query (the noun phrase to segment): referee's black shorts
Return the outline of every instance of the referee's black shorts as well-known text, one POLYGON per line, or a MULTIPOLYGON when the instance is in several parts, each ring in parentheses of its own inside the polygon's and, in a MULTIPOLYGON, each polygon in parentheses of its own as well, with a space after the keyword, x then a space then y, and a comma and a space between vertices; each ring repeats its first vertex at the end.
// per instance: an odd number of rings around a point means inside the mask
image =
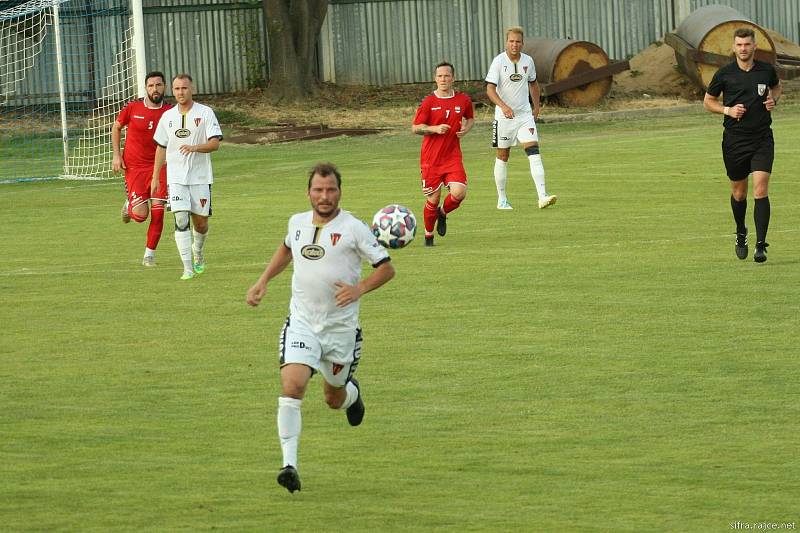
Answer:
POLYGON ((728 177, 732 181, 739 181, 747 178, 749 174, 755 171, 762 171, 771 173, 774 156, 774 142, 772 130, 768 129, 762 132, 751 134, 734 133, 726 129, 723 134, 722 146, 723 158, 728 177))

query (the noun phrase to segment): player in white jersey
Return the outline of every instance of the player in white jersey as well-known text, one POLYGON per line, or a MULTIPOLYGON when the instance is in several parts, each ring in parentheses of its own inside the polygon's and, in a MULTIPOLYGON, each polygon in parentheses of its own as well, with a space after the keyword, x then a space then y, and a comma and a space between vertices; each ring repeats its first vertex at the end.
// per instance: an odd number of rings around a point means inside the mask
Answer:
POLYGON ((358 381, 353 376, 359 362, 362 336, 358 321, 360 296, 387 283, 396 274, 387 251, 381 247, 367 225, 338 207, 341 194, 341 176, 335 166, 320 162, 310 172, 307 193, 313 210, 291 216, 285 241, 276 250, 259 279, 247 292, 246 301, 250 306, 258 306, 267 291, 267 284, 293 261, 292 292, 289 315, 280 336, 281 394, 278 400, 277 422, 283 461, 276 481, 290 492, 300 490, 301 485, 297 467, 297 453, 301 424, 301 406, 308 382, 315 372, 322 373, 325 401, 332 409, 345 409, 349 425, 356 426, 361 423, 365 410, 358 381), (367 260, 375 270, 361 280, 361 262, 367 260))
POLYGON ((556 195, 548 195, 545 186, 545 174, 539 150, 539 139, 535 121, 540 111, 540 90, 537 80, 535 66, 532 57, 521 52, 524 36, 522 28, 513 26, 506 31, 506 40, 505 51, 494 58, 485 79, 487 86, 487 96, 496 106, 493 127, 493 145, 496 149, 496 159, 494 169, 494 174, 498 195, 497 209, 513 209, 506 196, 507 166, 511 146, 521 143, 529 159, 530 171, 536 187, 539 208, 545 208, 556 203, 556 195))
POLYGON ((211 186, 213 179, 210 153, 219 149, 222 132, 212 108, 193 101, 194 88, 191 76, 187 74, 179 74, 173 78, 173 92, 177 105, 163 114, 155 131, 154 139, 157 144, 152 185, 154 194, 158 185, 157 176, 163 164, 167 162, 167 182, 170 206, 175 218, 175 239, 184 268, 181 280, 187 280, 205 271, 205 261, 203 249, 208 230, 208 219, 211 214, 211 186))

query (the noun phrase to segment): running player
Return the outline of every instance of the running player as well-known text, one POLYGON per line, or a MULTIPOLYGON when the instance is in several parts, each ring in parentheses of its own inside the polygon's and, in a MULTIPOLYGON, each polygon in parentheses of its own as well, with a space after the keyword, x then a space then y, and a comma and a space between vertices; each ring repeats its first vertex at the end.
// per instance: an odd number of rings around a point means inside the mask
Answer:
POLYGON ((289 314, 280 337, 279 353, 280 359, 281 395, 278 400, 277 423, 283 458, 277 481, 290 492, 301 490, 297 454, 301 425, 301 407, 308 382, 315 372, 322 373, 325 401, 332 409, 345 409, 349 425, 354 426, 361 424, 365 411, 359 383, 353 376, 359 363, 362 337, 359 321, 360 298, 366 293, 382 286, 394 276, 395 272, 387 252, 377 241, 367 225, 338 207, 341 194, 341 175, 335 166, 321 162, 312 169, 309 176, 307 192, 312 210, 291 216, 287 234, 273 255, 259 279, 247 292, 246 303, 252 306, 258 306, 267 291, 267 284, 293 262, 292 291, 289 314), (361 261, 368 261, 374 269, 367 277, 361 279, 361 261))
POLYGON ((182 280, 192 279, 194 275, 203 273, 205 269, 204 245, 208 231, 208 219, 211 215, 211 185, 214 179, 212 170, 210 153, 218 150, 223 136, 212 108, 193 101, 194 87, 191 75, 179 74, 173 78, 173 94, 178 105, 163 114, 154 137, 157 147, 152 177, 151 190, 157 190, 159 173, 166 160, 169 201, 175 220, 175 239, 183 265, 182 280))
POLYGON ((147 232, 147 240, 142 265, 149 267, 155 266, 155 251, 160 240, 163 228, 164 208, 166 201, 166 168, 159 173, 158 188, 151 196, 151 181, 156 149, 153 135, 161 117, 171 106, 163 102, 165 91, 165 78, 163 73, 156 71, 147 74, 145 80, 146 97, 132 102, 122 109, 112 127, 111 133, 113 153, 112 167, 114 172, 125 171, 125 180, 127 197, 122 209, 121 217, 124 223, 128 223, 132 219, 140 224, 150 216, 150 222, 147 232), (124 150, 121 150, 121 131, 127 127, 124 150))
POLYGON ((435 76, 436 90, 422 101, 413 120, 412 132, 423 136, 420 160, 422 191, 426 198, 424 208, 425 246, 433 246, 434 236, 433 231, 435 225, 438 234, 443 237, 446 233, 447 215, 460 206, 466 195, 467 177, 463 164, 460 141, 472 128, 474 123, 473 106, 469 95, 453 90, 454 76, 454 66, 447 62, 442 62, 435 67, 435 76), (444 185, 449 192, 440 207, 441 190, 444 185))

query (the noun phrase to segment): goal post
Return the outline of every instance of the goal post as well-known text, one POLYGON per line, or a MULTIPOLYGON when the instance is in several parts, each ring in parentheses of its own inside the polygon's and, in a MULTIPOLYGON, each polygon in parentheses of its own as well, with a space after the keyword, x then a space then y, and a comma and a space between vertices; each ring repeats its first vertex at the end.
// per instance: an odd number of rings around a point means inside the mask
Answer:
POLYGON ((110 129, 123 105, 141 95, 146 67, 141 0, 30 0, 23 2, 13 1, 0 4, 16 4, 0 11, 0 162, 0 183, 58 178, 75 179, 110 179, 112 155, 110 129))

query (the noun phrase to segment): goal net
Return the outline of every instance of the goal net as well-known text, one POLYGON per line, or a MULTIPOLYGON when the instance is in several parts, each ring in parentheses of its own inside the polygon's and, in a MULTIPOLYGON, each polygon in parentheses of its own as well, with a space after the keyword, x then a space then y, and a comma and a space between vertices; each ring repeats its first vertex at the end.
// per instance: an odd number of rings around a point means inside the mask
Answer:
POLYGON ((41 0, 11 1, 0 2, 5 9, 0 10, 0 162, 0 182, 8 182, 58 178, 81 179, 110 179, 112 154, 110 131, 117 114, 126 103, 137 97, 138 81, 132 15, 128 0, 41 0))

